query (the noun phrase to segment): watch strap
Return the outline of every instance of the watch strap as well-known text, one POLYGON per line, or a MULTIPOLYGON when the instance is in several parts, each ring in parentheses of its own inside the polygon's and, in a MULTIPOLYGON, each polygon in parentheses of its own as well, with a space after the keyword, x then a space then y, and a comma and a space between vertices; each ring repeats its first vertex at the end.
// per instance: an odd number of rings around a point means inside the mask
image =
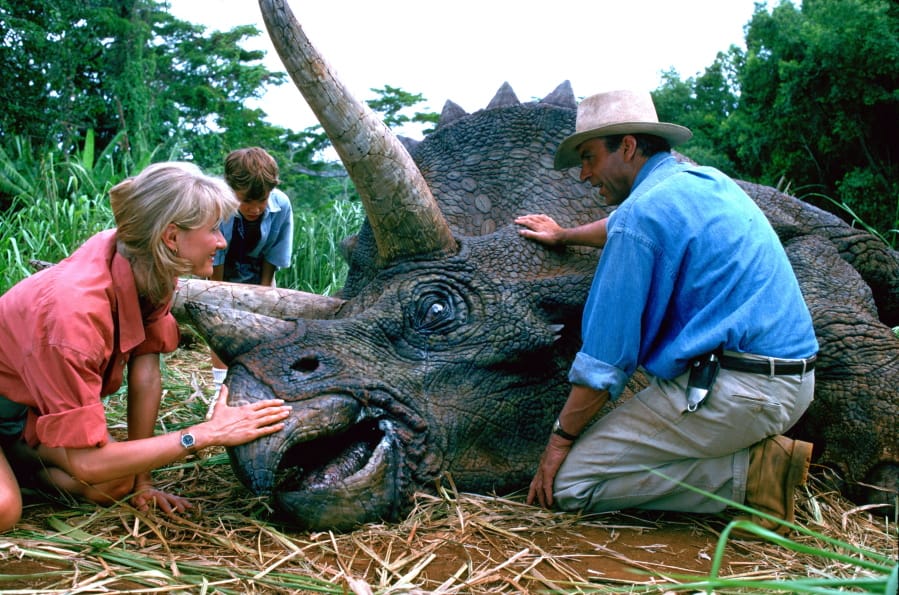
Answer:
POLYGON ((567 432, 562 428, 561 423, 559 419, 557 419, 553 427, 553 433, 567 440, 573 441, 577 440, 578 436, 571 434, 567 432))

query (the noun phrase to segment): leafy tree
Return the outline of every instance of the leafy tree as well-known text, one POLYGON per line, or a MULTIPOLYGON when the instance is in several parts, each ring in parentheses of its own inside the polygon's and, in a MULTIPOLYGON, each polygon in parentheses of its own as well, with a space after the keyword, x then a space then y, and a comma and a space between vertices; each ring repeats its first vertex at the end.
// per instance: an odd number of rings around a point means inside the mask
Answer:
POLYGON ((0 30, 4 31, 0 61, 4 75, 0 80, 0 90, 9 101, 0 115, 0 131, 3 135, 18 134, 27 136, 32 142, 56 144, 61 138, 70 136, 73 130, 83 130, 103 112, 102 71, 101 61, 105 51, 104 42, 106 35, 98 36, 94 34, 93 22, 104 21, 106 30, 111 28, 111 14, 83 2, 47 2, 32 0, 0 0, 0 30))
POLYGON ((93 130, 98 151, 117 138, 125 151, 137 142, 148 148, 159 146, 189 146, 184 155, 207 167, 220 161, 223 152, 233 147, 275 142, 284 131, 264 122, 265 113, 245 107, 245 100, 260 96, 264 86, 284 83, 285 74, 270 72, 261 65, 262 52, 242 49, 241 42, 260 33, 255 26, 239 26, 229 31, 204 34, 204 28, 175 19, 166 10, 167 5, 159 0, 0 0, 0 28, 4 33, 0 62, 5 75, 0 81, 0 93, 16 98, 0 116, 0 136, 25 135, 40 152, 52 147, 68 153, 80 145, 87 130, 93 130))
POLYGON ((248 99, 261 97, 266 85, 281 84, 285 81, 285 73, 271 73, 261 63, 264 52, 244 50, 241 45, 244 40, 261 34, 253 25, 238 26, 226 32, 214 31, 205 36, 200 34, 201 26, 185 24, 170 18, 161 29, 165 43, 154 47, 158 72, 150 85, 159 104, 153 111, 162 118, 159 128, 169 138, 183 138, 185 146, 189 147, 189 157, 208 169, 219 166, 224 154, 237 148, 252 145, 272 147, 280 144, 286 131, 265 121, 266 114, 262 110, 249 108, 245 104, 248 99))
MULTIPOLYGON (((399 128, 410 123, 429 125, 435 125, 439 120, 439 114, 435 112, 416 112, 411 116, 406 115, 403 111, 425 101, 424 97, 420 94, 414 94, 386 84, 382 89, 370 89, 379 96, 366 102, 372 109, 382 115, 382 119, 387 126, 393 128, 399 128)), ((433 128, 423 130, 425 134, 431 132, 433 128)))
POLYGON ((753 148, 753 169, 769 182, 782 176, 839 200, 879 230, 894 228, 896 203, 899 193, 899 162, 895 151, 899 122, 899 5, 882 0, 805 0, 801 10, 784 2, 771 12, 756 11, 747 32, 748 57, 744 71, 742 104, 747 117, 767 143, 753 148))
MULTIPOLYGON (((65 201, 83 190, 103 195, 110 185, 155 160, 188 158, 210 173, 222 173, 224 155, 237 148, 254 145, 265 147, 281 165, 282 187, 300 208, 317 208, 338 199, 355 198, 355 192, 341 164, 325 157, 330 143, 318 125, 297 133, 267 123, 264 111, 247 107, 247 99, 260 98, 266 86, 285 83, 285 73, 268 71, 262 64, 263 52, 243 49, 244 41, 261 33, 254 26, 242 25, 227 31, 206 31, 204 27, 178 20, 169 14, 166 0, 0 0, 0 63, 6 76, 0 80, 0 91, 15 98, 0 115, 0 211, 15 203, 18 209, 45 196, 65 201)), ((436 123, 438 114, 418 112, 407 116, 408 109, 423 101, 422 96, 386 85, 369 104, 382 114, 388 126, 398 127, 408 123, 436 123)))
POLYGON ((738 68, 742 58, 742 51, 733 45, 727 53, 719 52, 713 64, 700 76, 682 81, 675 69, 663 73, 662 85, 652 94, 659 116, 664 121, 675 121, 691 129, 695 135, 692 140, 678 150, 700 163, 712 166, 732 174, 737 170, 733 160, 733 154, 729 149, 729 136, 726 123, 737 107, 739 99, 739 89, 736 79, 738 68))
POLYGON ((800 6, 784 0, 771 10, 759 3, 746 29, 746 52, 732 47, 699 77, 682 83, 670 74, 657 92, 657 101, 670 111, 665 115, 694 129, 695 139, 683 147, 684 153, 706 163, 722 166, 735 176, 772 185, 787 186, 794 192, 848 218, 857 217, 883 233, 896 228, 899 203, 899 163, 896 140, 899 129, 899 4, 885 0, 804 0, 800 6), (821 195, 842 206, 836 208, 827 200, 817 200, 821 195))

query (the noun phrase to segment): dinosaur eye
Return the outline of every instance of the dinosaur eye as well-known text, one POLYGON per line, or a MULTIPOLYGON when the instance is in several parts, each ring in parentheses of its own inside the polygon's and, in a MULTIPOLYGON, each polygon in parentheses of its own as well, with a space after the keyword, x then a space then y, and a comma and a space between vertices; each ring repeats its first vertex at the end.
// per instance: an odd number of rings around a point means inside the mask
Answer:
POLYGON ((419 332, 428 333, 434 333, 444 331, 455 322, 454 310, 452 301, 443 296, 429 295, 422 296, 417 306, 413 321, 413 324, 419 332))
POLYGON ((438 302, 434 302, 430 307, 426 317, 430 318, 439 317, 443 313, 446 308, 444 304, 438 302))

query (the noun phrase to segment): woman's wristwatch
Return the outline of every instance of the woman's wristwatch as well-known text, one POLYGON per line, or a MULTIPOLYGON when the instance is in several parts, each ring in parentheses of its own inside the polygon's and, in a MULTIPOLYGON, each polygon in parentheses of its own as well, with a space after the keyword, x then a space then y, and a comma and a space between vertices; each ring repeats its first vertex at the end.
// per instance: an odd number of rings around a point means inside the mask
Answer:
POLYGON ((181 431, 180 438, 180 443, 182 447, 183 447, 191 453, 195 452, 196 441, 194 435, 190 433, 189 429, 185 429, 181 431))

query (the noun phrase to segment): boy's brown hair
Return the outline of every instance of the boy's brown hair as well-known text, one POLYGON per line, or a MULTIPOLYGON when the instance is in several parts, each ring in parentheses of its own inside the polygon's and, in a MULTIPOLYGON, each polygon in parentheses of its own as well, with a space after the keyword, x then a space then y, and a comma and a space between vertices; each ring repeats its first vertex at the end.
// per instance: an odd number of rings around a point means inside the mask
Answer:
POLYGON ((251 147, 233 151, 226 156, 225 163, 225 179, 229 186, 236 191, 244 193, 245 198, 249 200, 260 200, 266 197, 271 190, 280 184, 278 165, 274 158, 266 151, 259 147, 251 147))

